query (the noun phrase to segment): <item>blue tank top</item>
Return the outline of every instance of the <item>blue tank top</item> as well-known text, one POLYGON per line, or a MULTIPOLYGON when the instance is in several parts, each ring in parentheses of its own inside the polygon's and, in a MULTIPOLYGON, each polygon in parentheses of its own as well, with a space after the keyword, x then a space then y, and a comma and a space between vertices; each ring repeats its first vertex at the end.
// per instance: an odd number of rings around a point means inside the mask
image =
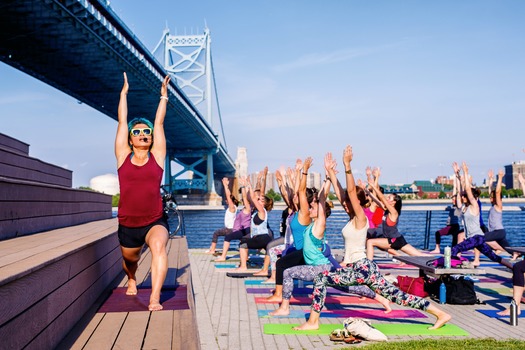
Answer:
POLYGON ((305 230, 308 226, 309 225, 303 225, 299 223, 298 219, 298 215, 296 212, 290 224, 290 227, 292 232, 294 243, 294 247, 298 250, 303 249, 304 242, 304 238, 305 230))
POLYGON ((330 260, 326 257, 324 255, 322 251, 323 247, 323 240, 319 239, 314 236, 312 231, 314 223, 311 223, 305 230, 304 239, 303 254, 305 261, 307 265, 317 266, 319 265, 330 264, 330 260))

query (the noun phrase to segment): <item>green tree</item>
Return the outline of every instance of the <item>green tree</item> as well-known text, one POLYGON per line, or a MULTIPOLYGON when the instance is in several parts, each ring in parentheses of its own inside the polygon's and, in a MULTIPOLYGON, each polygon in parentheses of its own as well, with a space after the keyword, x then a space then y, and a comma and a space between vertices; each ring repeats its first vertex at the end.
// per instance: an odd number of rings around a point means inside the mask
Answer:
POLYGON ((281 201, 282 199, 281 195, 273 190, 274 189, 270 189, 266 192, 266 196, 273 199, 274 202, 281 201))
POLYGON ((447 194, 443 191, 440 191, 439 195, 438 196, 439 199, 443 199, 447 198, 447 194))
POLYGON ((328 197, 328 199, 332 201, 337 200, 337 197, 333 192, 329 192, 328 197))
POLYGON ((112 196, 112 207, 118 207, 120 197, 120 193, 118 193, 112 196))

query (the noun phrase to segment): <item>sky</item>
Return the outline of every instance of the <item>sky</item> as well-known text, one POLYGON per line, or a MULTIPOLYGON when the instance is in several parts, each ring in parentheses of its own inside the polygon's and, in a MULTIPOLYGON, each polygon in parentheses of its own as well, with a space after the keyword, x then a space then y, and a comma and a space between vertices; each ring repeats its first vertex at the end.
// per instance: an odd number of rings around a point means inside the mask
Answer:
MULTIPOLYGON (((247 147, 249 172, 257 172, 267 165, 271 171, 295 165, 295 159, 314 158, 312 171, 323 172, 323 155, 332 152, 341 170, 343 148, 352 144, 354 155, 352 166, 359 179, 367 166, 381 167, 381 184, 395 184, 434 179, 439 175, 452 175, 451 162, 467 162, 475 183, 481 183, 490 169, 496 170, 525 158, 525 20, 525 2, 520 0, 409 1, 405 0, 362 1, 345 0, 241 1, 112 0, 111 7, 148 49, 154 50, 167 24, 171 34, 201 34, 206 24, 211 31, 214 70, 224 130, 229 154, 235 160, 238 147, 247 147)), ((113 150, 116 122, 59 91, 0 62, 0 132, 30 144, 30 156, 73 170, 73 187, 88 186, 91 178, 105 174, 117 174, 113 150)))

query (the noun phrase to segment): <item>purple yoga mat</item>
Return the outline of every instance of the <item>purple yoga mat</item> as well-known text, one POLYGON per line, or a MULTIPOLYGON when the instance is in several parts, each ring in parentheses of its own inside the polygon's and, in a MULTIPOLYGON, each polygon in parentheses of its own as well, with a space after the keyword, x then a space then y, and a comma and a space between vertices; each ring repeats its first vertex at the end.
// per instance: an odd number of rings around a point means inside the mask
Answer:
MULTIPOLYGON (((133 296, 129 296, 125 294, 127 289, 126 287, 123 287, 114 289, 109 297, 97 312, 101 313, 118 312, 148 311, 149 299, 151 293, 151 289, 139 289, 137 295, 133 296)), ((187 300, 187 285, 180 285, 175 288, 164 288, 161 292, 160 302, 163 307, 163 310, 177 310, 190 309, 187 300)))
MULTIPOLYGON (((249 294, 270 294, 276 288, 246 288, 246 292, 249 294)), ((293 290, 293 294, 296 295, 308 295, 312 293, 313 289, 311 288, 294 288, 293 290)), ((327 291, 330 294, 344 295, 348 295, 349 293, 333 288, 329 287, 328 286, 327 291)))

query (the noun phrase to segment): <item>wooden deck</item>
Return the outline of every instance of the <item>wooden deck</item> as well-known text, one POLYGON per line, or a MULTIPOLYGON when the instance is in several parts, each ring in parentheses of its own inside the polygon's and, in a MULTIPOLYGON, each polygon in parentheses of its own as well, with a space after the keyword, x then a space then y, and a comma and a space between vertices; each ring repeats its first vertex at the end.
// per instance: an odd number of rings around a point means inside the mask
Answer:
MULTIPOLYGON (((298 349, 331 349, 345 347, 344 343, 331 342, 328 335, 307 335, 295 333, 283 335, 264 334, 264 324, 295 324, 304 322, 306 318, 259 317, 258 312, 262 310, 272 310, 277 308, 278 304, 257 304, 255 298, 269 296, 268 289, 274 285, 245 285, 245 281, 256 279, 232 278, 226 276, 227 268, 216 268, 212 257, 201 250, 189 250, 193 276, 198 324, 202 349, 206 350, 225 349, 280 349, 285 350, 298 349), (248 293, 247 288, 261 288, 261 294, 248 293)), ((480 280, 474 284, 478 298, 487 303, 480 305, 438 305, 453 317, 450 323, 459 327, 468 332, 468 336, 452 337, 456 339, 476 338, 515 339, 525 341, 525 319, 521 318, 517 327, 510 326, 508 318, 492 318, 482 314, 479 310, 501 310, 509 306, 512 288, 510 282, 511 274, 510 270, 496 266, 487 260, 482 260, 482 268, 486 271, 484 276, 476 276, 480 280)), ((381 271, 389 277, 395 279, 397 275, 418 276, 418 269, 408 266, 401 268, 388 257, 376 261, 382 265, 381 271)), ((394 318, 368 319, 374 324, 392 323, 406 325, 418 323, 432 324, 435 320, 432 316, 425 313, 428 318, 394 318)), ((356 305, 332 304, 326 306, 332 310, 371 309, 381 308, 378 304, 356 305)), ((390 341, 432 338, 439 339, 443 336, 415 335, 388 336, 390 341)), ((321 316, 321 324, 332 324, 340 329, 345 318, 325 317, 321 316)), ((304 303, 300 305, 292 304, 291 310, 309 311, 310 303, 304 303)), ((410 310, 410 309, 392 304, 392 310, 410 310)), ((360 345, 346 345, 352 347, 360 345)))
MULTIPOLYGON (((60 345, 58 349, 189 349, 200 349, 199 336, 196 322, 191 273, 186 237, 176 237, 168 241, 168 256, 169 270, 164 286, 187 286, 187 301, 190 309, 180 310, 164 310, 156 312, 142 311, 101 313, 97 311, 107 295, 96 303, 92 309, 60 345)), ((137 274, 137 280, 140 288, 151 288, 150 272, 151 258, 150 250, 146 250, 142 256, 137 274)), ((126 287, 127 277, 122 276, 116 287, 126 287)))

